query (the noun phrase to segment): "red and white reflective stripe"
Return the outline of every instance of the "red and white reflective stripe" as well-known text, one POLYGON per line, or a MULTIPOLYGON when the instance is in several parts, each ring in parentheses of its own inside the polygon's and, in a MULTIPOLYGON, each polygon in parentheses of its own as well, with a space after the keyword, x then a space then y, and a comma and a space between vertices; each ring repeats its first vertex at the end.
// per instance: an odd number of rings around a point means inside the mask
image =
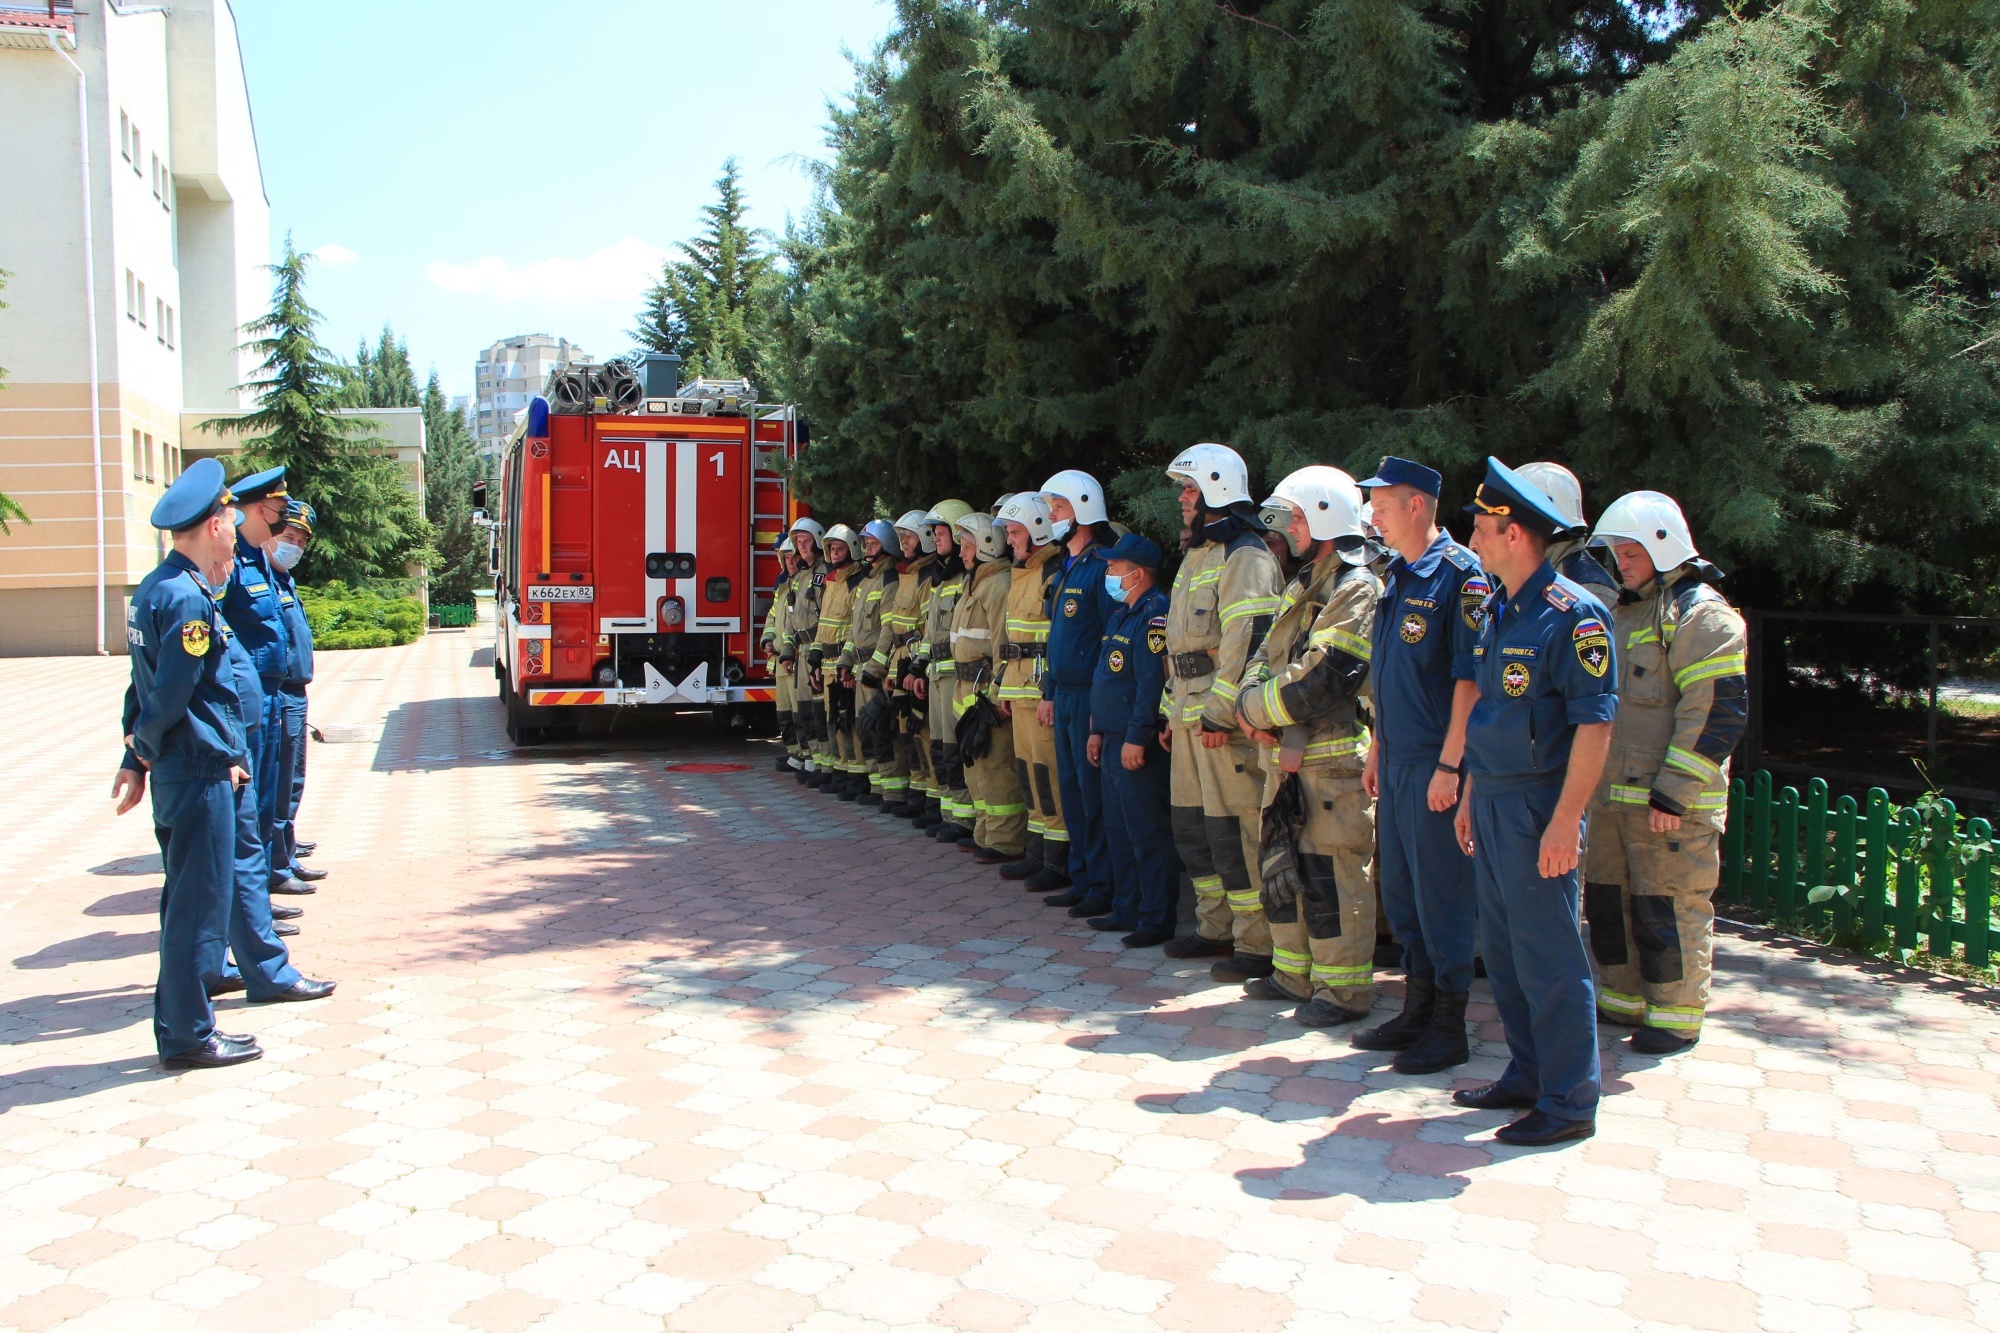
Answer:
POLYGON ((536 706, 588 705, 604 704, 606 691, 601 690, 529 690, 529 704, 536 706))

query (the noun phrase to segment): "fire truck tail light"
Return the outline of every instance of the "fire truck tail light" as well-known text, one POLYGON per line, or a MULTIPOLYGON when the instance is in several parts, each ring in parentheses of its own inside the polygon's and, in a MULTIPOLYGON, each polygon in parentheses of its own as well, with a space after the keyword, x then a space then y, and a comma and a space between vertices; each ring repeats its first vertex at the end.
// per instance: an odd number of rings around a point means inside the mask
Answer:
POLYGON ((662 597, 658 603, 658 620, 662 628, 677 629, 683 624, 685 617, 684 605, 679 597, 662 597))

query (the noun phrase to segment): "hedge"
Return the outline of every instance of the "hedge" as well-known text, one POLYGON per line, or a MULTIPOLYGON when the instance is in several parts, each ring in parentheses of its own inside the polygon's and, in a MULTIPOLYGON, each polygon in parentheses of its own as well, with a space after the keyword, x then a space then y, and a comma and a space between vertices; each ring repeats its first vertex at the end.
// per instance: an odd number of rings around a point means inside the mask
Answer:
POLYGON ((300 587, 299 591, 316 650, 336 650, 383 647, 411 643, 424 632, 424 612, 421 602, 413 597, 391 596, 361 588, 352 588, 337 579, 319 588, 300 587))

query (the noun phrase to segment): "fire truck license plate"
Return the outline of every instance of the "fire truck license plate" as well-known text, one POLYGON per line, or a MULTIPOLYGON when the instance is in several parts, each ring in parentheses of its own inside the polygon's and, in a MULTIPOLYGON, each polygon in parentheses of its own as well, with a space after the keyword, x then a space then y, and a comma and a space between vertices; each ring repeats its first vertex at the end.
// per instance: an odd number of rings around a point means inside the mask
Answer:
POLYGON ((531 602, 594 602, 594 587, 590 585, 560 584, 530 585, 526 590, 526 599, 531 602))

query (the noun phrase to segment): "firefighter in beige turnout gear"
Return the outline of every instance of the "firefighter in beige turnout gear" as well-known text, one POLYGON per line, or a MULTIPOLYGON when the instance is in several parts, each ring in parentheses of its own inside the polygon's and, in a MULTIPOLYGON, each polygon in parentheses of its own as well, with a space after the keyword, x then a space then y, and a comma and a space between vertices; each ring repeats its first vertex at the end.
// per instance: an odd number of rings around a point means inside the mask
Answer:
POLYGON ((775 583, 759 645, 774 684, 775 710, 779 726, 780 749, 776 767, 782 772, 803 766, 794 753, 797 737, 796 693, 793 674, 781 666, 781 652, 796 588, 798 561, 793 540, 788 534, 776 547, 783 572, 775 583))
POLYGON ((856 797, 859 804, 873 807, 900 800, 907 789, 907 776, 895 776, 895 755, 892 741, 886 758, 881 752, 878 738, 865 735, 859 719, 886 694, 889 657, 883 645, 883 617, 899 581, 896 539, 891 525, 878 518, 865 524, 860 537, 863 569, 854 582, 852 618, 839 660, 841 673, 854 678, 856 760, 864 787, 856 797))
POLYGON ((1265 750, 1263 897, 1273 945, 1274 973, 1244 983, 1251 998, 1292 1002, 1297 1022, 1327 1028, 1364 1017, 1372 1007, 1376 906, 1371 874, 1374 840, 1372 805, 1361 780, 1367 738, 1356 709, 1368 677, 1372 618, 1383 585, 1365 565, 1369 554, 1359 517, 1362 493, 1348 474, 1332 467, 1311 466, 1288 475, 1265 505, 1266 520, 1305 563, 1282 592, 1273 627, 1244 673, 1238 705, 1242 726, 1265 750))
POLYGON ((798 558, 798 570, 791 582, 792 594, 777 642, 780 673, 791 679, 795 712, 795 730, 790 754, 798 761, 796 776, 800 782, 815 786, 821 785, 820 760, 824 745, 818 738, 823 726, 820 697, 813 684, 808 658, 815 639, 826 568, 819 544, 825 529, 809 516, 794 521, 789 533, 798 558))
POLYGON ((928 814, 933 816, 931 834, 940 841, 972 836, 977 812, 966 784, 965 767, 958 750, 953 710, 955 671, 952 630, 956 609, 967 588, 972 573, 960 558, 957 520, 972 512, 968 503, 955 498, 939 502, 924 516, 938 552, 937 574, 924 597, 919 677, 928 715, 932 766, 939 787, 928 814))
POLYGON ((1259 843, 1264 774, 1255 743, 1238 729, 1236 713, 1241 676, 1275 618, 1280 590, 1279 566, 1264 541, 1261 517, 1249 497, 1247 468, 1236 451, 1218 444, 1198 444, 1183 451, 1165 470, 1181 487, 1181 508, 1194 538, 1173 583, 1167 628, 1169 680, 1162 707, 1171 759, 1170 815, 1177 849, 1196 890, 1198 931, 1166 945, 1167 956, 1182 958, 1226 954, 1210 970, 1219 981, 1242 981, 1271 972, 1271 934, 1260 904, 1259 843))
POLYGON ((1620 700, 1603 781, 1590 811, 1583 894, 1601 1018, 1637 1027, 1630 1044, 1643 1053, 1667 1055, 1698 1041, 1709 992, 1720 839, 1726 815, 1729 757, 1747 725, 1746 633, 1743 617, 1714 589, 1721 573, 1698 556, 1678 504, 1658 492, 1634 492, 1615 501, 1600 518, 1591 541, 1611 547, 1625 588, 1612 615, 1620 700))
POLYGON ((1006 607, 999 700, 1011 723, 1017 778, 1028 812, 1023 858, 1000 867, 1002 878, 1022 881, 1028 890, 1049 893, 1068 887, 1069 836, 1060 803, 1054 731, 1038 717, 1049 628, 1048 607, 1050 583, 1060 572, 1050 510, 1038 493, 1023 492, 1010 497, 997 515, 1014 564, 1006 607))
POLYGON ((854 677, 839 664, 852 621, 855 585, 866 568, 851 556, 860 539, 846 524, 837 524, 826 533, 828 568, 823 580, 814 644, 808 653, 808 665, 825 714, 825 747, 817 762, 828 774, 819 786, 844 800, 856 800, 867 788, 865 770, 861 764, 854 734, 854 677))
POLYGON ((987 752, 976 757, 962 753, 975 709, 992 709, 999 686, 999 646, 1004 630, 1013 569, 1001 534, 993 518, 975 510, 956 520, 961 560, 968 566, 967 589, 955 608, 951 632, 953 664, 953 717, 975 815, 970 848, 962 838, 958 843, 986 865, 1010 861, 1023 854, 1027 809, 1017 777, 1011 728, 1000 717, 990 726, 987 752))
POLYGON ((929 757, 927 724, 912 730, 907 724, 914 707, 921 718, 921 702, 909 686, 910 664, 919 656, 923 602, 932 585, 937 564, 934 542, 922 510, 904 513, 892 526, 897 545, 897 578, 890 596, 885 598, 876 652, 886 664, 889 696, 897 709, 892 759, 883 774, 884 813, 919 820, 936 790, 929 757))

